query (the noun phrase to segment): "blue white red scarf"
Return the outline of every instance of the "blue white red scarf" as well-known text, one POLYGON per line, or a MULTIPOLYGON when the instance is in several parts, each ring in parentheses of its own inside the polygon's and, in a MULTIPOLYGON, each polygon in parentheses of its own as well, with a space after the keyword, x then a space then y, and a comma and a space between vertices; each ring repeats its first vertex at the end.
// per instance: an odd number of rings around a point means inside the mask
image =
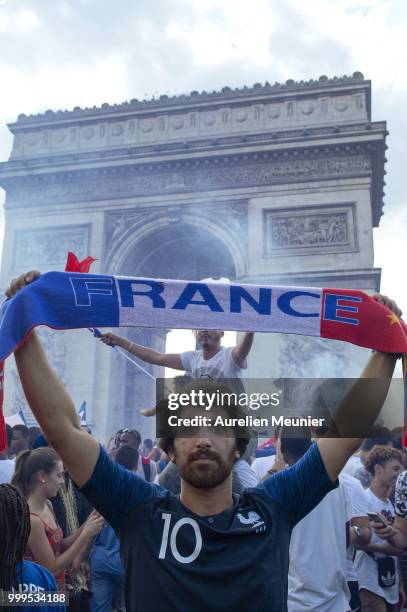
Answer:
MULTIPOLYGON (((4 359, 20 345, 35 326, 42 325, 61 330, 84 328, 132 326, 154 328, 221 329, 242 331, 291 333, 340 340, 384 352, 407 354, 407 326, 403 321, 372 297, 361 291, 340 289, 229 284, 100 275, 71 272, 48 272, 3 303, 0 309, 0 361, 4 359)), ((87 270, 90 264, 88 257, 81 269, 80 264, 69 268, 87 270)), ((0 424, 0 450, 2 445, 0 424)))

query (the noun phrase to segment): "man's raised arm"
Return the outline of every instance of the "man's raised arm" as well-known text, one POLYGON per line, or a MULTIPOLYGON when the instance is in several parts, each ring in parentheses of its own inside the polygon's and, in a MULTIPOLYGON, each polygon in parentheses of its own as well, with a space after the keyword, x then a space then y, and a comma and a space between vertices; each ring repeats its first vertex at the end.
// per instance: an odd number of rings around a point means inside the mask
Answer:
MULTIPOLYGON (((318 440, 318 446, 326 469, 331 479, 335 480, 350 456, 357 450, 375 422, 386 399, 398 356, 382 353, 374 352, 370 358, 361 376, 355 383, 336 411, 331 428, 323 439, 318 440), (366 379, 371 379, 370 385, 366 379)), ((379 295, 375 298, 387 307, 399 317, 402 313, 395 303, 385 296, 379 295)))
MULTIPOLYGON (((99 443, 80 427, 80 422, 73 403, 66 390, 54 371, 50 366, 37 336, 33 331, 26 342, 15 351, 15 357, 22 385, 29 405, 48 441, 60 456, 77 485, 81 486, 87 482, 92 474, 99 455, 99 443)), ((35 280, 40 274, 36 272, 29 272, 14 280, 6 292, 7 297, 11 297, 26 285, 35 280)))
POLYGON ((142 360, 144 362, 169 368, 180 370, 184 370, 180 354, 171 354, 161 353, 150 348, 132 342, 118 335, 108 332, 100 336, 101 341, 109 346, 118 346, 142 360))
POLYGON ((252 347, 254 336, 254 332, 245 332, 241 340, 238 345, 234 348, 232 352, 232 356, 236 364, 240 367, 245 367, 246 363, 246 359, 252 347))

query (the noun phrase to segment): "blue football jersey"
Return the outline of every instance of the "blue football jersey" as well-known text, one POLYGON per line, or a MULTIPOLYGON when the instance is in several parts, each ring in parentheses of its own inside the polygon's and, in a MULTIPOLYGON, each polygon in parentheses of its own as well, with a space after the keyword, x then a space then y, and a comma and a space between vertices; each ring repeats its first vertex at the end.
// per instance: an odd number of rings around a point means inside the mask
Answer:
POLYGON ((213 612, 266 610, 270 612, 282 612, 286 609, 289 541, 292 530, 296 523, 315 507, 324 496, 337 485, 329 478, 316 444, 295 465, 265 481, 255 488, 247 489, 241 497, 236 497, 232 507, 214 516, 198 516, 183 505, 178 497, 157 485, 146 482, 133 473, 114 463, 102 448, 92 477, 82 490, 89 500, 114 528, 120 539, 122 559, 126 573, 126 608, 128 612, 147 612, 151 610, 164 610, 168 612, 213 612))

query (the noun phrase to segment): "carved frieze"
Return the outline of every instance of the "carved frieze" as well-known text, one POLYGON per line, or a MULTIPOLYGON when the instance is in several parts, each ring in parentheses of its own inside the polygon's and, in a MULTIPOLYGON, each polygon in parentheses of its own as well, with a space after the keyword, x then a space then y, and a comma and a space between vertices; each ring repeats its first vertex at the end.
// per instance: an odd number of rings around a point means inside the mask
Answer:
POLYGON ((269 185, 276 183, 332 177, 357 175, 371 171, 371 157, 366 154, 350 154, 341 156, 321 156, 291 159, 284 161, 253 162, 249 160, 245 163, 234 163, 229 159, 204 160, 191 167, 190 162, 178 163, 177 169, 153 169, 141 167, 135 167, 118 178, 116 174, 105 171, 99 176, 96 172, 86 180, 76 181, 71 177, 56 183, 12 185, 8 188, 7 202, 10 204, 25 205, 41 203, 68 202, 149 194, 239 187, 269 185))
POLYGON ((48 269, 63 269, 68 251, 72 251, 81 259, 88 254, 90 230, 90 225, 71 225, 69 226, 60 226, 29 230, 18 230, 15 235, 14 259, 12 267, 13 271, 17 271, 38 268, 44 271, 48 269))
POLYGON ((269 209, 264 210, 264 256, 290 255, 303 253, 311 254, 315 253, 353 251, 357 250, 357 230, 353 203, 347 203, 342 205, 310 206, 293 209, 285 209, 281 210, 269 209))
POLYGON ((271 244, 272 248, 301 247, 301 246, 347 244, 349 243, 348 234, 348 225, 346 212, 340 212, 331 214, 317 214, 299 215, 295 217, 291 217, 287 216, 272 220, 271 244))

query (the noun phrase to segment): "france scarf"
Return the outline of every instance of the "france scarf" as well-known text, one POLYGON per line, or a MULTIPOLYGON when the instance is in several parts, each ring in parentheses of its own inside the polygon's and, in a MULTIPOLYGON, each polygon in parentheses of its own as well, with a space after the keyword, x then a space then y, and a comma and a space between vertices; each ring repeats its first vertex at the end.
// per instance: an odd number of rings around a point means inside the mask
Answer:
MULTIPOLYGON (((35 326, 42 325, 61 330, 84 328, 132 326, 154 328, 221 329, 238 331, 273 332, 307 335, 344 341, 383 352, 407 354, 407 324, 372 297, 361 291, 340 289, 257 285, 247 285, 236 283, 200 282, 86 274, 79 272, 49 272, 21 290, 12 298, 2 303, 0 310, 0 360, 2 361, 20 345, 35 326)), ((2 446, 2 427, 0 417, 0 450, 2 446)), ((1 379, 0 395, 3 387, 1 379)))

